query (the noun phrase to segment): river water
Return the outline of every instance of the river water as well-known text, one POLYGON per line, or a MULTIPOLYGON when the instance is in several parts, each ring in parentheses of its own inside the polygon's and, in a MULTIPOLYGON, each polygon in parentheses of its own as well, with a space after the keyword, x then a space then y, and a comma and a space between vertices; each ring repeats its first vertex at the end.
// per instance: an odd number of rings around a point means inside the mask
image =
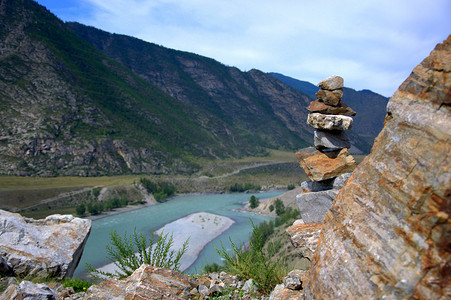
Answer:
MULTIPOLYGON (((196 273, 201 271, 206 264, 221 263, 221 259, 213 247, 221 247, 221 241, 226 248, 230 248, 230 237, 234 243, 247 241, 252 228, 250 219, 256 224, 272 218, 270 217, 235 211, 237 209, 242 207, 242 203, 248 201, 252 194, 244 193, 234 193, 232 194, 210 194, 178 196, 171 200, 160 204, 99 219, 92 222, 92 230, 85 246, 83 255, 73 277, 86 278, 85 266, 86 262, 96 267, 111 263, 106 257, 105 247, 109 242, 110 233, 113 228, 122 236, 126 232, 128 236, 136 228, 136 232, 149 233, 166 224, 195 212, 208 212, 228 217, 236 221, 231 227, 205 247, 194 264, 187 269, 185 273, 196 273)), ((254 194, 260 199, 276 197, 285 191, 272 191, 254 194)))

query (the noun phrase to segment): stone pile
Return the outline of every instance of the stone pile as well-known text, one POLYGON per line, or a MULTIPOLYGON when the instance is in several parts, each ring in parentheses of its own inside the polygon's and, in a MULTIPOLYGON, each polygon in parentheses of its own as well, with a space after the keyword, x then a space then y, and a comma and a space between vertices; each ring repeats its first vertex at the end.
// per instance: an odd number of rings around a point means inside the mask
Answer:
POLYGON ((322 81, 317 85, 321 88, 316 94, 317 100, 313 101, 307 109, 311 111, 307 120, 308 125, 314 128, 314 143, 315 147, 305 148, 296 153, 299 163, 311 180, 302 183, 303 193, 297 196, 297 200, 301 215, 305 223, 321 223, 330 207, 339 189, 334 183, 336 178, 344 175, 347 178, 339 180, 344 181, 350 176, 343 174, 348 174, 353 171, 356 165, 353 157, 349 154, 348 150, 351 146, 350 140, 345 131, 352 128, 355 112, 343 102, 343 79, 339 76, 331 76, 322 81))
MULTIPOLYGON (((255 295, 258 293, 256 285, 252 279, 245 281, 240 280, 235 276, 222 272, 190 276, 173 270, 143 264, 128 277, 123 279, 111 278, 91 286, 84 292, 75 293, 72 288, 64 288, 62 284, 34 284, 27 281, 17 282, 16 278, 11 278, 11 282, 6 290, 0 294, 0 300, 43 299, 66 299, 71 300, 94 299, 208 299, 216 298, 233 299, 260 299, 255 295)), ((306 272, 296 270, 287 275, 280 287, 289 291, 282 291, 282 295, 301 295, 305 292, 300 282, 306 282, 306 272)))

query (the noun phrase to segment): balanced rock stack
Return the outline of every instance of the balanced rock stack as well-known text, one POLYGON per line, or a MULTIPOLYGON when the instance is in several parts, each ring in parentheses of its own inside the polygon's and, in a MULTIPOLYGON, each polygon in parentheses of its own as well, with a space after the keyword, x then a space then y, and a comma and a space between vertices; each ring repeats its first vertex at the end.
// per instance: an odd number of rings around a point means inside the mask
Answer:
POLYGON ((308 108, 311 112, 308 116, 307 123, 314 128, 314 143, 315 147, 305 148, 296 153, 299 163, 311 180, 301 184, 304 193, 297 196, 297 200, 304 223, 321 223, 338 191, 342 184, 334 183, 335 178, 339 177, 341 181, 347 179, 356 166, 354 159, 347 150, 351 145, 349 138, 345 131, 351 129, 353 124, 353 117, 356 113, 341 100, 343 93, 343 77, 333 76, 322 81, 317 85, 321 88, 316 94, 318 99, 312 102, 308 108))
POLYGON ((339 76, 331 76, 320 82, 318 85, 320 89, 316 94, 318 99, 312 102, 307 109, 312 112, 308 115, 307 124, 314 128, 314 144, 316 148, 309 148, 301 150, 296 154, 301 165, 311 180, 316 181, 321 181, 334 178, 342 174, 350 172, 355 168, 355 162, 353 158, 349 153, 347 149, 351 147, 349 138, 345 131, 351 129, 353 124, 353 117, 356 113, 341 100, 343 93, 343 79, 339 76))

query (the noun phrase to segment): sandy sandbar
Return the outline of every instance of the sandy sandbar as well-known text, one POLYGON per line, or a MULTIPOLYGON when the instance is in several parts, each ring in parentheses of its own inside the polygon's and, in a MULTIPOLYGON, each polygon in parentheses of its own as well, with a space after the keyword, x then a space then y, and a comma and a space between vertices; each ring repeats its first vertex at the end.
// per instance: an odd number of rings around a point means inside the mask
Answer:
MULTIPOLYGON (((188 248, 184 255, 182 256, 180 270, 184 271, 195 262, 203 248, 209 243, 233 225, 235 221, 227 217, 205 212, 197 212, 189 215, 167 224, 155 232, 155 233, 159 235, 168 233, 173 235, 174 244, 171 249, 176 251, 181 248, 186 239, 189 238, 188 248)), ((98 268, 103 271, 113 273, 117 267, 113 263, 98 268)))

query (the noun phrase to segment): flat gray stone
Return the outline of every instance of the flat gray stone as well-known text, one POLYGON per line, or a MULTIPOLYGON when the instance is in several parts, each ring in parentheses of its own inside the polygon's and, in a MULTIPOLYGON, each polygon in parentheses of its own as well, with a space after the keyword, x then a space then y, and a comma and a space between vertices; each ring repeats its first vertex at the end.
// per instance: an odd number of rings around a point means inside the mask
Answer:
POLYGON ((338 193, 338 190, 332 190, 329 190, 317 192, 313 192, 300 194, 296 196, 297 202, 302 220, 306 223, 322 223, 326 214, 329 210, 333 201, 338 193))
POLYGON ((326 130, 314 129, 314 143, 315 147, 320 148, 318 149, 325 148, 336 149, 349 148, 351 147, 351 143, 349 138, 346 132, 341 130, 326 130))
POLYGON ((320 191, 329 190, 333 188, 333 185, 334 179, 326 179, 328 180, 318 181, 311 181, 313 180, 303 181, 300 185, 300 186, 304 191, 309 192, 316 192, 320 191))

